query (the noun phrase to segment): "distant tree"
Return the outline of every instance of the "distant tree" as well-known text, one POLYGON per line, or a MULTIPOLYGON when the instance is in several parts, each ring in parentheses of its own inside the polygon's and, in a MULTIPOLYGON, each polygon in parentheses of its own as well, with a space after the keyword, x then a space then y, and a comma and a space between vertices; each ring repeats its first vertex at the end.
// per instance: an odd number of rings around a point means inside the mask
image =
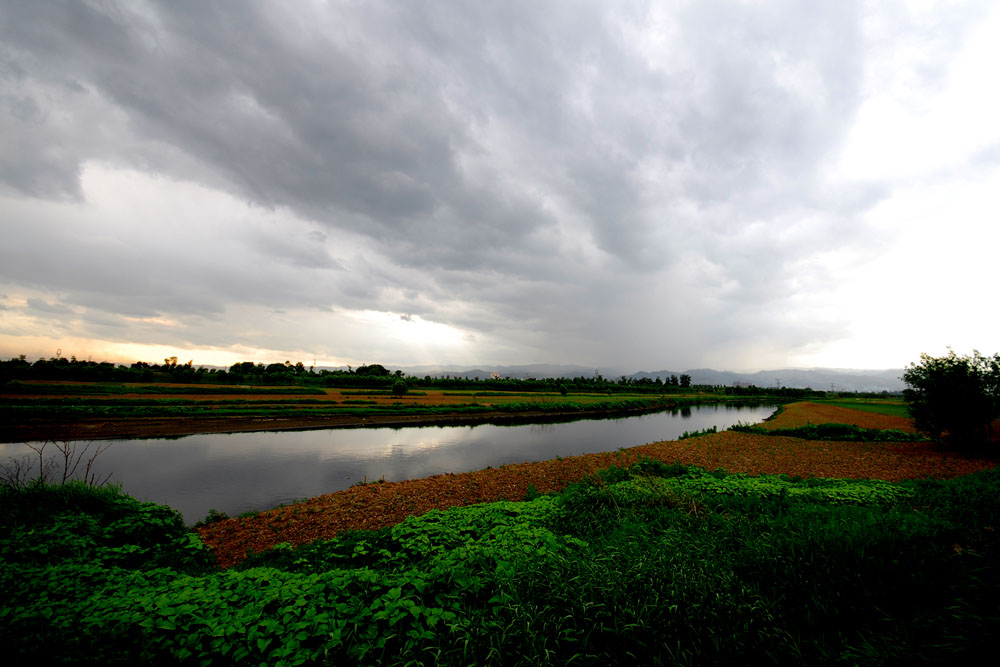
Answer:
POLYGON ((992 435, 992 422, 1000 416, 1000 355, 985 358, 976 350, 972 356, 960 356, 950 349, 949 354, 942 357, 933 357, 921 353, 920 364, 910 364, 902 378, 907 385, 903 395, 911 415, 918 429, 939 440, 946 434, 949 440, 958 445, 977 445, 988 441, 992 435))
POLYGON ((677 376, 675 375, 671 375, 668 379, 667 384, 671 386, 678 386, 679 384, 679 380, 677 376))
POLYGON ((394 382, 392 386, 392 392, 394 396, 400 397, 406 394, 408 390, 407 384, 404 380, 400 379, 394 382))
POLYGON ((255 372, 256 367, 254 362, 250 361, 246 361, 233 364, 228 371, 233 374, 250 374, 255 372))
POLYGON ((687 374, 681 374, 679 381, 680 387, 687 388, 691 387, 691 376, 687 374))
POLYGON ((391 375, 390 371, 380 364, 373 364, 369 365, 363 365, 358 367, 354 372, 358 375, 362 375, 384 377, 391 375))

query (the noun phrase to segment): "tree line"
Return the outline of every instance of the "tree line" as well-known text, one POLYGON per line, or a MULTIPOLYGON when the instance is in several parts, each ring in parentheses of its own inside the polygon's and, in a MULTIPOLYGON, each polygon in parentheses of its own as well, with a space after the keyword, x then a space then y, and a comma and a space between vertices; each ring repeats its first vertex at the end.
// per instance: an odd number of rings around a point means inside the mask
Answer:
POLYGON ((621 377, 615 380, 600 375, 552 378, 532 378, 441 376, 411 376, 376 363, 341 369, 313 369, 300 362, 269 363, 246 361, 233 364, 227 369, 196 366, 190 361, 179 363, 177 357, 166 358, 162 364, 138 361, 128 365, 60 357, 30 361, 23 356, 0 362, 0 384, 15 381, 53 381, 139 383, 165 382, 187 384, 294 386, 389 389, 402 380, 408 388, 533 392, 619 392, 661 394, 705 391, 736 396, 776 396, 786 398, 824 397, 825 392, 810 389, 745 386, 694 385, 689 374, 673 375, 663 379, 621 377))

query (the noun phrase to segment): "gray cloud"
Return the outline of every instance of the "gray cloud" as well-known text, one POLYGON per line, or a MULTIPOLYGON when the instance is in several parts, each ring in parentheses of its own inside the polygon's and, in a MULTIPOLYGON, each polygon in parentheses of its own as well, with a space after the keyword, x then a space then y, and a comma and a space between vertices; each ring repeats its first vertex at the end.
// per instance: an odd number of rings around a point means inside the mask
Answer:
MULTIPOLYGON (((64 291, 78 307, 133 317, 177 316, 190 323, 215 320, 235 305, 315 309, 348 308, 392 311, 515 338, 555 351, 572 339, 572 354, 608 361, 631 339, 637 357, 655 352, 659 339, 636 331, 666 326, 665 340, 699 354, 673 321, 714 345, 745 336, 749 325, 793 347, 839 327, 838 319, 782 328, 780 304, 804 281, 829 281, 821 269, 803 269, 800 259, 832 249, 861 250, 872 242, 863 214, 889 193, 887 183, 834 180, 829 171, 864 99, 868 50, 886 47, 864 35, 864 6, 859 2, 697 3, 428 3, 300 4, 188 2, 101 3, 6 1, 0 33, 0 187, 13 197, 81 201, 80 175, 85 164, 100 163, 196 182, 270 211, 289 211, 306 223, 265 226, 226 221, 224 237, 190 223, 184 251, 156 253, 140 226, 112 243, 62 238, 24 217, 8 231, 11 247, 0 251, 0 275, 9 283, 64 291), (780 321, 762 322, 754 312, 768 312, 780 321)), ((955 50, 975 13, 955 15, 935 39, 939 52, 955 50)), ((919 80, 931 87, 944 71, 928 63, 919 80)), ((924 35, 927 26, 900 19, 901 29, 924 35)), ((191 324, 185 335, 211 342, 191 324)))
POLYGON ((36 298, 28 298, 27 305, 30 310, 43 313, 58 314, 73 314, 73 310, 68 305, 57 303, 50 303, 42 299, 36 298))

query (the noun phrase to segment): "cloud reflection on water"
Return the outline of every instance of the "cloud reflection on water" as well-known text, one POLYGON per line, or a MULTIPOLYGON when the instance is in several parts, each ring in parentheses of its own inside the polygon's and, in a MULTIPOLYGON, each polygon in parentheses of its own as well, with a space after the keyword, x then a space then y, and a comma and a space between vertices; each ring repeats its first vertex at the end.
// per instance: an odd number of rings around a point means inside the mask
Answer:
MULTIPOLYGON (((774 407, 709 406, 694 407, 689 414, 663 412, 625 418, 511 426, 495 425, 322 430, 195 435, 181 438, 117 441, 95 462, 99 474, 112 473, 111 482, 121 482, 125 491, 137 497, 170 505, 182 513, 189 524, 204 518, 211 508, 231 515, 274 507, 298 499, 345 489, 363 479, 395 481, 451 472, 478 470, 487 467, 618 449, 677 437, 684 432, 715 426, 724 429, 738 421, 751 422, 766 418, 774 407)), ((0 461, 31 453, 22 444, 0 445, 0 461)))

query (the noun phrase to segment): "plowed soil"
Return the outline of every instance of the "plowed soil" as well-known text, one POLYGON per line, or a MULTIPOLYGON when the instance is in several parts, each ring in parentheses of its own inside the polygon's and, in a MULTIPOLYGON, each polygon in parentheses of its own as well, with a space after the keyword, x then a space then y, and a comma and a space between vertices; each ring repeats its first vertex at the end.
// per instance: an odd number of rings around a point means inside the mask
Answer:
POLYGON ((849 424, 869 429, 901 430, 905 432, 917 432, 911 419, 903 417, 891 416, 833 405, 808 402, 787 404, 776 417, 761 424, 764 429, 795 428, 812 424, 833 423, 849 424))

